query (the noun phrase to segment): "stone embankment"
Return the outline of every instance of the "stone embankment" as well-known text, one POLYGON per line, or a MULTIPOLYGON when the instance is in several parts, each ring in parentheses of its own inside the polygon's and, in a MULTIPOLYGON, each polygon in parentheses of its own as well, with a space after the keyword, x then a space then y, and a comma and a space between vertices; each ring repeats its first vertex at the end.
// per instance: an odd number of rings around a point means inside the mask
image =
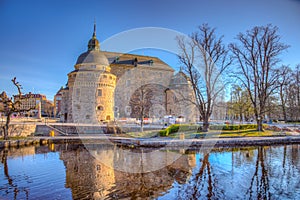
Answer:
POLYGON ((276 145, 300 144, 300 136, 269 137, 254 137, 232 138, 218 138, 196 139, 185 139, 185 140, 165 138, 146 138, 142 139, 134 138, 117 137, 104 135, 97 136, 91 135, 90 136, 86 135, 87 136, 71 136, 49 137, 34 137, 20 140, 0 141, 0 149, 4 148, 17 147, 39 144, 42 145, 55 143, 82 143, 91 144, 89 143, 98 144, 114 144, 122 146, 133 147, 158 148, 183 148, 190 149, 204 147, 234 147, 247 146, 264 145, 262 146, 276 145))
POLYGON ((6 140, 0 141, 0 149, 7 148, 16 147, 16 148, 25 146, 38 145, 44 145, 48 144, 49 140, 45 138, 30 138, 26 139, 14 140, 10 140, 4 141, 6 140))

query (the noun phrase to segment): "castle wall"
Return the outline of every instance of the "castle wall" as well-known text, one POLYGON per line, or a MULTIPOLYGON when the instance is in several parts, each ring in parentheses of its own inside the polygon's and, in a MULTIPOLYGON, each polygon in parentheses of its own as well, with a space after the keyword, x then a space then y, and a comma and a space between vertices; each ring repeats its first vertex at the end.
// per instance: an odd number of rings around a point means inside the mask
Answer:
POLYGON ((142 104, 143 99, 141 97, 141 93, 146 91, 148 89, 144 89, 143 86, 148 86, 145 88, 151 89, 152 91, 151 99, 148 100, 152 106, 149 110, 150 117, 162 117, 166 114, 165 105, 165 95, 164 90, 169 87, 170 81, 174 71, 166 70, 161 70, 157 69, 147 66, 138 66, 136 67, 125 71, 121 77, 118 77, 118 81, 116 85, 115 98, 115 106, 117 107, 118 117, 134 117, 138 116, 138 113, 134 113, 136 109, 132 104, 133 99, 138 99, 139 102, 134 103, 136 107, 138 104, 142 104))

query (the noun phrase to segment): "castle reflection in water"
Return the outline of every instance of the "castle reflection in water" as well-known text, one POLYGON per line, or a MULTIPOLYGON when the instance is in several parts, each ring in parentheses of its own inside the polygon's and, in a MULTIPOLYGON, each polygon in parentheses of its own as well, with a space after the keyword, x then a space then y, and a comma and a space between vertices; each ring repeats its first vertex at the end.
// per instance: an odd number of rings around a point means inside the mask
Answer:
POLYGON ((197 151, 185 151, 181 149, 156 150, 150 149, 121 148, 111 143, 109 144, 51 144, 47 146, 34 146, 15 149, 0 149, 0 197, 6 199, 300 199, 300 145, 258 146, 234 148, 227 148, 213 149, 209 154, 197 151))
POLYGON ((93 150, 87 150, 82 146, 72 150, 68 149, 61 151, 60 159, 62 159, 66 168, 66 187, 71 188, 74 199, 101 199, 104 197, 115 199, 127 199, 137 198, 146 199, 152 197, 158 197, 170 189, 175 181, 180 184, 185 183, 192 174, 192 168, 196 166, 195 154, 180 154, 180 152, 155 151, 155 154, 148 153, 135 152, 133 157, 128 156, 129 152, 122 155, 123 151, 117 151, 118 147, 111 145, 98 147, 94 151, 97 151, 97 159, 93 156, 93 150), (135 169, 137 173, 127 172, 116 170, 114 165, 125 165, 129 169, 135 169), (167 166, 162 166, 162 162, 171 163, 167 166), (151 169, 158 169, 155 171, 147 170, 151 164, 151 169), (175 158, 170 158, 171 155, 175 158))

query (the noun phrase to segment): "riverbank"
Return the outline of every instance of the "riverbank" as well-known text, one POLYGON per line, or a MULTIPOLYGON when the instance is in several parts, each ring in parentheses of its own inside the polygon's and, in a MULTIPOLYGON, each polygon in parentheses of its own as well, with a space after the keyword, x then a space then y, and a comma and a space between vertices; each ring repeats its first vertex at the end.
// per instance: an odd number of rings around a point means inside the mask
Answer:
POLYGON ((44 137, 30 137, 23 139, 12 140, 4 141, 5 140, 0 141, 0 149, 7 148, 18 148, 23 146, 38 145, 42 145, 64 143, 104 144, 116 144, 121 146, 125 146, 133 148, 137 147, 156 148, 168 147, 189 148, 198 148, 203 146, 226 147, 233 147, 252 146, 261 145, 265 146, 272 145, 277 145, 281 144, 285 145, 292 144, 300 144, 300 136, 289 136, 267 137, 250 137, 228 138, 216 138, 194 139, 174 139, 161 137, 155 138, 131 138, 121 137, 102 135, 97 136, 93 135, 86 135, 84 136, 66 136, 44 137))

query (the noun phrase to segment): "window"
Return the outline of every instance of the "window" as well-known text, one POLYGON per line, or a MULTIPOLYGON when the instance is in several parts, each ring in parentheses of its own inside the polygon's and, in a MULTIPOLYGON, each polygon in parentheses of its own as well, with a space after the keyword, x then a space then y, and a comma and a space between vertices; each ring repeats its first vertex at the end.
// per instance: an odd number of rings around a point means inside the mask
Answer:
POLYGON ((154 65, 153 64, 153 60, 150 60, 149 63, 150 66, 154 65))
POLYGON ((104 109, 105 108, 101 105, 97 106, 97 108, 98 111, 103 111, 104 109))
POLYGON ((130 106, 126 106, 125 109, 125 111, 126 115, 130 115, 132 111, 130 106))
POLYGON ((130 80, 126 80, 126 86, 130 86, 131 82, 130 80))
POLYGON ((98 89, 97 94, 100 98, 102 95, 102 89, 98 89))
POLYGON ((106 115, 106 120, 109 121, 111 119, 109 114, 107 117, 106 115))
POLYGON ((76 88, 76 96, 79 97, 80 95, 80 88, 76 88))

